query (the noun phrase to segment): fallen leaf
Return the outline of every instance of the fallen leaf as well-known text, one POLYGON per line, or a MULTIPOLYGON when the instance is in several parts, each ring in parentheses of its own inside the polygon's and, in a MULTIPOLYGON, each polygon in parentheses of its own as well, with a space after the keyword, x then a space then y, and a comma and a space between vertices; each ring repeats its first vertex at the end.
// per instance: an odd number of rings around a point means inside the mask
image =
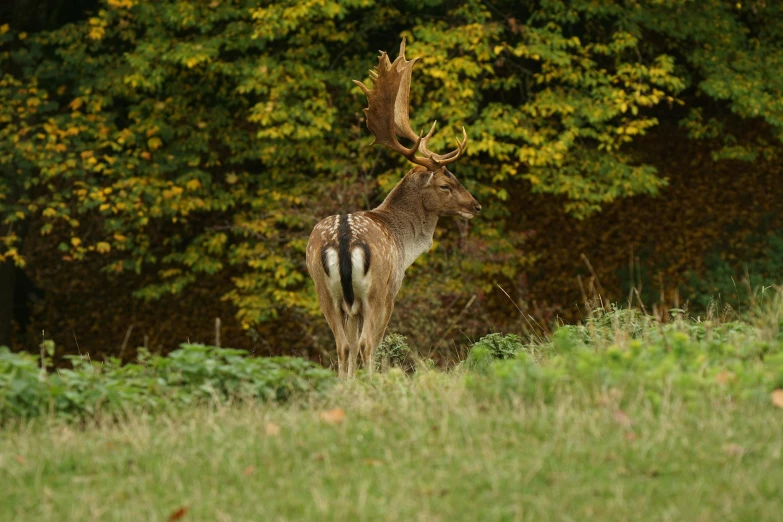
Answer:
POLYGON ((736 376, 733 372, 723 371, 716 374, 716 381, 720 384, 725 384, 729 382, 734 380, 736 376))
POLYGON ((18 463, 21 464, 25 464, 27 463, 27 459, 24 457, 20 455, 15 455, 15 457, 18 463))
POLYGON ((316 461, 323 461, 325 457, 325 455, 324 454, 319 452, 312 455, 312 459, 316 461))
POLYGON ((616 410, 613 414, 614 420, 620 425, 626 428, 628 428, 632 425, 632 421, 630 417, 626 413, 621 410, 616 410))
POLYGON ((331 424, 339 424, 345 421, 347 418, 345 411, 340 407, 318 413, 320 418, 320 419, 331 424))
POLYGON ((276 436, 280 434, 281 428, 278 424, 272 423, 270 422, 265 425, 265 431, 266 435, 271 436, 276 436))
POLYGON ((629 431, 625 433, 625 439, 629 441, 633 441, 637 439, 638 437, 633 431, 629 431))
POLYGON ((745 448, 737 444, 733 443, 724 445, 724 450, 730 455, 739 457, 743 456, 745 452, 745 448))
POLYGON ((182 519, 188 511, 188 508, 183 506, 171 514, 168 519, 171 522, 182 519))
POLYGON ((244 469, 243 474, 245 476, 251 476, 255 471, 255 466, 251 465, 249 465, 244 469))
POLYGON ((777 389, 772 392, 771 396, 771 400, 773 405, 779 408, 783 408, 783 389, 777 389))
POLYGON ((379 466, 383 464, 383 461, 376 459, 371 458, 367 458, 364 460, 365 464, 372 466, 379 466))

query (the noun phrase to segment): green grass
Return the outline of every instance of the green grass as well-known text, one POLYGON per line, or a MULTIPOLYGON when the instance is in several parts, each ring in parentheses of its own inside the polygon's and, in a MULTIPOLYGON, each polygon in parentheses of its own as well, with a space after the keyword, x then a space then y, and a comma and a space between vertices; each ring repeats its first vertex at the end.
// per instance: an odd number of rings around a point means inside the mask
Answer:
POLYGON ((479 398, 457 377, 432 372, 411 379, 394 374, 366 383, 342 384, 323 401, 285 406, 254 404, 188 409, 177 415, 145 416, 79 427, 56 421, 38 421, 6 430, 0 437, 0 514, 6 520, 165 520, 183 506, 188 509, 182 520, 602 520, 781 520, 783 473, 783 412, 766 405, 740 405, 721 400, 682 404, 670 396, 654 409, 637 395, 621 397, 610 392, 590 398, 562 394, 549 401, 479 398), (340 406, 347 418, 336 424, 322 420, 318 413, 340 406))
POLYGON ((783 306, 778 296, 741 321, 681 320, 663 323, 629 309, 595 312, 584 325, 559 328, 551 338, 524 343, 519 337, 494 334, 476 342, 465 362, 445 373, 418 362, 419 371, 407 375, 399 369, 334 385, 332 375, 295 360, 251 360, 236 352, 204 347, 186 347, 170 360, 163 358, 128 368, 77 364, 76 374, 41 374, 29 360, 5 353, 0 375, 9 384, 0 396, 6 414, 0 440, 0 520, 40 521, 93 520, 295 521, 300 520, 543 521, 547 520, 646 521, 779 521, 783 510, 783 406, 780 395, 783 387, 783 306))

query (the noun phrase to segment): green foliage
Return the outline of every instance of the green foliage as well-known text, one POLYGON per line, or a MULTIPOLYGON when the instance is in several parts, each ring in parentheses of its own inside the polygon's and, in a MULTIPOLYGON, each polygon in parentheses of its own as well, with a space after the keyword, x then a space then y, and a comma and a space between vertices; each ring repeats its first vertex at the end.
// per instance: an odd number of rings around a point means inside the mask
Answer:
POLYGON ((385 336, 383 340, 376 349, 374 363, 377 371, 389 367, 401 367, 410 352, 406 337, 399 334, 390 334, 385 336))
POLYGON ((39 366, 41 362, 31 355, 11 353, 7 348, 0 347, 0 420, 50 414, 71 417, 91 416, 98 414, 120 414, 135 410, 157 410, 197 403, 222 403, 235 399, 285 400, 295 393, 325 390, 334 380, 334 373, 302 359, 285 357, 265 358, 247 357, 244 351, 189 344, 183 344, 179 349, 164 357, 142 353, 138 364, 121 365, 115 358, 102 363, 91 362, 85 357, 70 357, 73 367, 48 373, 39 366))
POLYGON ((711 253, 706 259, 703 275, 692 270, 688 272, 685 293, 694 303, 696 309, 709 310, 715 306, 728 305, 740 312, 748 310, 755 301, 762 301, 770 289, 780 284, 783 277, 783 237, 778 232, 765 236, 752 236, 745 243, 745 251, 738 255, 734 252, 711 253), (738 258, 748 260, 738 262, 738 258))
POLYGON ((512 334, 491 333, 481 338, 471 346, 471 351, 477 350, 481 353, 485 353, 494 360, 513 359, 523 347, 521 339, 518 335, 512 334))
POLYGON ((580 326, 562 326, 538 349, 548 354, 543 360, 530 356, 531 350, 520 349, 515 358, 500 359, 493 357, 489 345, 477 345, 470 352, 466 366, 482 378, 468 376, 469 382, 480 388, 515 394, 522 393, 551 399, 557 390, 567 390, 571 394, 583 389, 595 392, 610 389, 644 389, 645 399, 658 405, 666 393, 672 392, 684 399, 694 398, 709 393, 733 398, 768 402, 771 391, 783 387, 783 340, 780 329, 780 310, 774 308, 765 315, 769 328, 755 327, 743 322, 715 323, 679 320, 661 325, 649 317, 643 329, 637 329, 634 322, 619 322, 618 315, 627 318, 636 314, 619 314, 616 310, 580 326))
MULTIPOLYGON (((519 250, 524 237, 506 233, 506 220, 513 210, 508 188, 523 181, 536 192, 562 196, 566 210, 584 218, 615 198, 657 193, 666 182, 639 154, 639 138, 655 130, 661 116, 678 118, 693 139, 718 141, 716 157, 751 160, 776 157, 783 134, 783 36, 781 3, 670 0, 634 5, 594 1, 392 2, 381 0, 250 1, 106 0, 84 20, 31 35, 0 25, 0 258, 26 263, 21 247, 26 233, 47 235, 66 263, 103 255, 108 273, 157 273, 157 280, 135 291, 138 298, 151 299, 179 292, 201 279, 228 273, 220 298, 233 303, 245 329, 280 318, 318 316, 317 307, 302 264, 307 235, 318 217, 376 204, 403 172, 402 159, 368 145, 370 138, 361 118, 362 94, 349 80, 363 78, 379 47, 393 52, 403 35, 409 38, 409 56, 421 56, 412 90, 413 128, 424 128, 434 119, 442 123, 431 147, 445 149, 452 130, 465 124, 472 140, 458 174, 488 209, 466 242, 444 235, 427 266, 444 278, 439 295, 486 291, 497 277, 515 277, 530 259, 519 250), (755 122, 759 133, 735 135, 725 128, 732 117, 755 122), (684 117, 667 109, 685 103, 684 117)), ((424 282, 412 292, 426 293, 424 282)))

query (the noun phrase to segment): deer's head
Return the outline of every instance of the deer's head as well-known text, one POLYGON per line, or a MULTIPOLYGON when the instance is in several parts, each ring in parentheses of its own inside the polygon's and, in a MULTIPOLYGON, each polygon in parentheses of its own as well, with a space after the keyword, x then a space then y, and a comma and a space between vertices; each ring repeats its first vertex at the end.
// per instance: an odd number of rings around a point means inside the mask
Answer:
POLYGON ((375 138, 373 143, 379 143, 387 146, 418 166, 406 176, 413 176, 421 191, 422 200, 426 209, 440 216, 457 215, 469 219, 477 215, 482 207, 446 167, 460 158, 466 147, 468 139, 464 126, 462 142, 457 138, 457 148, 445 154, 436 154, 428 149, 428 143, 434 132, 437 122, 433 123, 427 134, 413 132, 409 120, 409 97, 412 69, 418 58, 408 61, 405 57, 405 39, 403 39, 397 59, 391 62, 386 52, 381 53, 378 66, 370 74, 374 86, 370 90, 361 82, 354 80, 368 98, 368 108, 364 109, 367 125, 375 138), (398 137, 406 138, 414 143, 411 148, 406 147, 399 142, 398 137))
POLYGON ((407 175, 416 178, 415 182, 420 188, 423 205, 426 210, 439 216, 460 216, 467 219, 471 219, 480 213, 481 206, 462 184, 458 181, 454 175, 444 167, 432 172, 419 166, 407 175))

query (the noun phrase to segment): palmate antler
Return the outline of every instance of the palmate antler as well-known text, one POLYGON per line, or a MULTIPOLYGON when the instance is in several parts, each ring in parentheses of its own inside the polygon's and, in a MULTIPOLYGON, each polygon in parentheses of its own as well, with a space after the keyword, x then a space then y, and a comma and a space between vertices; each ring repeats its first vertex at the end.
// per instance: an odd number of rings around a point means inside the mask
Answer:
POLYGON ((391 63, 386 52, 381 52, 378 66, 370 74, 374 88, 368 89, 361 81, 353 80, 360 87, 368 98, 368 108, 364 109, 367 125, 375 138, 374 142, 385 145, 404 156, 412 163, 423 166, 433 172, 457 160, 465 149, 467 142, 467 134, 463 126, 463 139, 461 143, 457 138, 457 148, 445 154, 435 154, 427 148, 428 142, 433 134, 437 120, 426 135, 417 134, 411 129, 409 119, 409 95, 412 69, 418 58, 409 61, 404 57, 406 41, 403 37, 398 58, 391 63), (412 148, 405 148, 398 140, 398 135, 415 142, 412 148), (424 156, 417 156, 417 151, 424 156))

